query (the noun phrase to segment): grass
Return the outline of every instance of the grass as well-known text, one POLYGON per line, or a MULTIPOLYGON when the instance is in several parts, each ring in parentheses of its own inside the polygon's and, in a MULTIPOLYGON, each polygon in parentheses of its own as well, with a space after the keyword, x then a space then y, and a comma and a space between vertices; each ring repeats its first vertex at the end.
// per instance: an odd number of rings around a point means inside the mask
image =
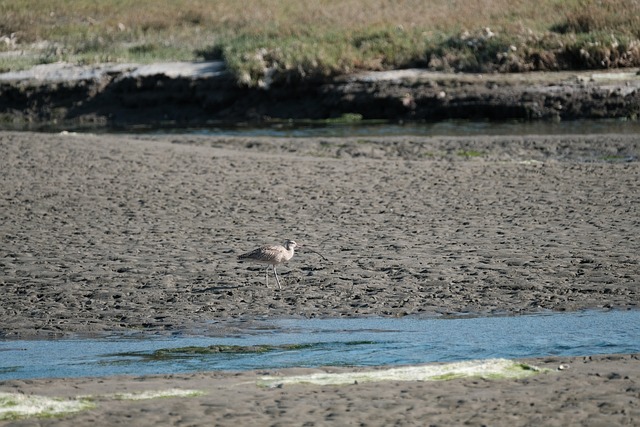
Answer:
POLYGON ((437 70, 480 72, 501 72, 574 69, 599 69, 640 65, 640 0, 543 0, 539 2, 496 0, 455 1, 445 0, 358 0, 303 2, 295 0, 217 0, 117 0, 106 2, 87 0, 18 0, 0 3, 0 54, 0 71, 15 70, 36 64, 63 61, 85 64, 104 62, 149 62, 171 60, 197 60, 224 59, 239 82, 251 86, 264 86, 316 79, 362 70, 381 70, 419 66, 437 70))

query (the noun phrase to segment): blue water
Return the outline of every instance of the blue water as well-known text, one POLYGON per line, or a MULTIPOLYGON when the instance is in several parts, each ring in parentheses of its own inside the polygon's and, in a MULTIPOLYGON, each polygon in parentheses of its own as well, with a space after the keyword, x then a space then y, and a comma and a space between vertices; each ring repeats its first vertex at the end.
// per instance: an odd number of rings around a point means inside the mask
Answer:
POLYGON ((244 332, 221 338, 190 335, 164 336, 109 337, 97 339, 11 340, 0 341, 0 379, 91 376, 161 374, 214 370, 270 369, 297 366, 311 367, 332 365, 361 366, 410 364, 492 358, 522 358, 555 355, 562 356, 640 352, 640 310, 624 311, 594 311, 502 317, 444 319, 430 318, 288 319, 259 321, 244 332), (274 345, 309 344, 300 348, 280 348, 264 353, 221 353, 207 354, 173 353, 171 357, 155 359, 151 357, 156 350, 219 345, 274 345))

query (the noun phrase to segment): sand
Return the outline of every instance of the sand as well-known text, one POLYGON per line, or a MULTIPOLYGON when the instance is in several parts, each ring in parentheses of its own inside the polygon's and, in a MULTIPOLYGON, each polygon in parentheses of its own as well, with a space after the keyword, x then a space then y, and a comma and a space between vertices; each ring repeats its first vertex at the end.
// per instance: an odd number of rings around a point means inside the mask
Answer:
POLYGON ((257 387, 257 381, 265 375, 335 371, 342 371, 347 368, 301 369, 237 373, 221 372, 205 372, 186 375, 32 380, 1 381, 0 390, 4 391, 62 398, 74 398, 81 395, 99 395, 173 389, 202 390, 204 395, 193 397, 176 397, 134 401, 96 398, 96 408, 61 417, 40 419, 34 418, 2 423, 18 426, 110 426, 118 425, 153 426, 312 426, 341 425, 382 426, 397 425, 434 426, 457 425, 483 426, 602 426, 637 425, 640 418, 640 355, 618 355, 567 358, 551 357, 529 361, 552 371, 524 379, 513 380, 459 379, 439 382, 401 381, 326 386, 302 384, 271 388, 257 387))
MULTIPOLYGON (((573 135, 557 136, 333 138, 284 139, 177 136, 10 133, 0 132, 0 234, 1 336, 8 338, 50 337, 123 331, 225 333, 229 319, 243 322, 260 317, 422 316, 470 314, 491 315, 602 308, 637 309, 639 277, 640 137, 633 135, 573 135), (236 261, 236 256, 265 243, 279 243, 288 237, 322 254, 326 260, 302 248, 289 263, 278 268, 284 289, 264 286, 265 268, 236 261)), ((524 380, 457 380, 440 383, 405 382, 343 386, 291 386, 266 390, 255 387, 254 377, 265 373, 204 373, 166 377, 0 381, 0 390, 60 396, 164 387, 206 388, 207 396, 131 402, 105 402, 97 409, 58 419, 19 421, 16 425, 253 425, 346 425, 436 425, 469 423, 473 425, 607 425, 639 423, 638 356, 605 356, 588 359, 538 359, 536 364, 571 365, 569 369, 524 380)))
POLYGON ((18 133, 0 133, 2 242, 0 255, 3 302, 0 306, 1 334, 8 337, 127 330, 178 330, 215 327, 210 320, 267 317, 380 316, 525 313, 540 311, 638 307, 640 270, 640 137, 617 135, 448 138, 324 139, 212 138, 193 136, 154 136, 18 133), (267 289, 264 266, 236 262, 237 255, 264 244, 280 243, 289 238, 322 254, 327 260, 303 248, 279 270, 284 286, 280 292, 272 278, 267 289))

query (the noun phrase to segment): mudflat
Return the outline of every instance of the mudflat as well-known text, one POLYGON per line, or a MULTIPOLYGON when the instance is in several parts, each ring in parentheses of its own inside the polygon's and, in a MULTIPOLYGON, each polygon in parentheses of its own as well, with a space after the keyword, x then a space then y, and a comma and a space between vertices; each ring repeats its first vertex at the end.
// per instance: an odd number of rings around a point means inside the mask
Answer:
POLYGON ((0 334, 5 337, 51 336, 120 331, 206 331, 220 327, 213 320, 279 317, 403 316, 408 315, 509 314, 593 308, 638 308, 640 271, 640 136, 628 135, 341 138, 232 138, 178 135, 172 136, 20 133, 2 132, 0 136, 1 285, 0 334), (273 277, 265 284, 266 266, 238 262, 237 255, 264 244, 279 244, 291 238, 304 246, 278 270, 284 286, 279 291, 273 277))
POLYGON ((335 372, 343 372, 349 368, 294 369, 237 373, 213 372, 160 376, 19 380, 0 382, 0 392, 75 399, 79 396, 92 395, 96 406, 92 409, 59 417, 15 420, 7 423, 13 426, 111 426, 115 425, 164 426, 190 426, 344 425, 386 426, 390 425, 555 426, 580 425, 591 426, 636 425, 640 417, 639 371, 640 355, 613 355, 580 357, 550 357, 525 361, 550 371, 523 379, 482 379, 472 378, 443 381, 393 381, 336 385, 287 384, 279 388, 265 388, 257 385, 264 375, 284 375, 335 372), (192 397, 172 397, 143 400, 120 400, 107 397, 116 394, 177 390, 201 391, 205 394, 192 397))
MULTIPOLYGON (((315 138, 293 139, 172 136, 18 133, 4 132, 0 134, 0 233, 1 335, 6 338, 51 337, 125 331, 225 333, 225 321, 261 317, 308 317, 507 314, 599 308, 637 309, 639 275, 640 137, 632 135, 592 135, 471 137, 315 138), (279 243, 291 238, 326 257, 301 248, 290 262, 278 268, 284 289, 278 290, 272 277, 266 288, 264 266, 237 262, 236 256, 263 244, 279 243)), ((237 373, 215 372, 160 376, 18 380, 0 382, 0 391, 62 398, 178 388, 205 391, 205 395, 132 401, 97 398, 96 408, 62 417, 8 421, 12 425, 342 425, 357 423, 364 425, 633 425, 640 419, 639 355, 548 357, 526 361, 551 371, 521 380, 459 379, 441 382, 398 381, 331 386, 301 384, 272 388, 257 387, 257 380, 264 375, 341 371, 349 368, 294 369, 237 373)))

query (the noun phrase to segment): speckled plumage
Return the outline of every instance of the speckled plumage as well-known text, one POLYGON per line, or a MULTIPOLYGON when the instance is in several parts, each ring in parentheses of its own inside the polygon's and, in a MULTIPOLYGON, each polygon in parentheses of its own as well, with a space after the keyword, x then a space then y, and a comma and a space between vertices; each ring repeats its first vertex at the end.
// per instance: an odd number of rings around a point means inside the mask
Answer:
MULTIPOLYGON (((282 288, 276 270, 276 266, 291 259, 294 254, 294 250, 298 245, 294 240, 286 240, 283 245, 266 245, 244 254, 238 256, 238 260, 245 260, 269 264, 273 269, 276 280, 280 289, 282 288)), ((269 268, 267 268, 266 279, 267 288, 268 286, 268 272, 269 268)))

